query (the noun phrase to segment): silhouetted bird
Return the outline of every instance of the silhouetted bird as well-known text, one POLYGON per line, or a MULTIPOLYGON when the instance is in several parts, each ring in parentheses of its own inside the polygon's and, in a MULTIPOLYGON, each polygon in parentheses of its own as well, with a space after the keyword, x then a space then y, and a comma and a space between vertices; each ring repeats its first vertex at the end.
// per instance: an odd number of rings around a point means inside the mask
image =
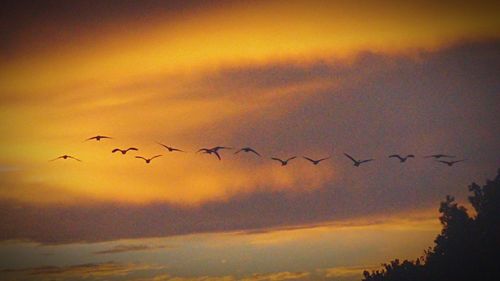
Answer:
POLYGON ((87 139, 86 140, 86 141, 94 139, 97 141, 100 141, 102 139, 111 139, 111 137, 98 135, 87 139))
POLYGON ((60 156, 54 159, 48 161, 54 161, 60 159, 73 159, 81 162, 81 160, 71 156, 67 155, 64 155, 60 156))
POLYGON ((317 165, 322 161, 326 160, 332 157, 328 156, 330 157, 328 157, 316 160, 314 160, 305 156, 303 156, 303 158, 311 162, 312 164, 317 165))
POLYGON ((122 153, 123 155, 127 153, 127 152, 132 150, 134 151, 138 151, 138 149, 134 147, 130 147, 124 150, 116 148, 112 150, 112 153, 118 152, 118 151, 122 153))
POLYGON ((163 155, 157 155, 150 158, 146 158, 141 156, 135 156, 135 158, 143 159, 148 165, 151 161, 152 160, 158 157, 160 157, 163 155))
POLYGON ((218 152, 218 150, 223 149, 234 149, 231 147, 217 146, 209 149, 213 151, 215 152, 218 152))
POLYGON ((273 157, 270 159, 275 160, 281 162, 281 166, 285 166, 289 163, 288 162, 296 158, 296 156, 294 156, 289 158, 285 160, 284 160, 277 158, 273 157))
POLYGON ((375 160, 375 159, 359 160, 354 159, 353 157, 346 153, 344 153, 344 155, 353 161, 355 167, 358 167, 363 163, 375 160))
POLYGON ((221 159, 221 158, 218 152, 217 151, 217 150, 210 149, 206 148, 202 148, 198 150, 197 153, 200 152, 202 152, 208 154, 214 154, 220 161, 221 159))
POLYGON ((251 152, 259 156, 261 156, 258 152, 253 149, 249 147, 245 147, 243 148, 242 148, 234 153, 235 154, 237 154, 242 151, 245 152, 251 152))
POLYGON ((397 154, 393 154, 395 155, 390 155, 389 158, 397 158, 399 159, 401 163, 404 163, 408 158, 412 158, 416 157, 412 154, 408 155, 404 157, 401 156, 397 154))
POLYGON ((165 145, 161 143, 157 143, 160 145, 164 147, 170 152, 176 152, 174 151, 181 152, 186 152, 180 149, 175 148, 165 145))
POLYGON ((452 166, 456 163, 462 162, 466 160, 464 159, 460 160, 452 161, 447 161, 439 160, 436 162, 440 162, 446 164, 451 167, 452 166))
POLYGON ((456 156, 441 154, 432 154, 434 155, 430 155, 423 157, 426 158, 433 158, 437 159, 442 158, 453 158, 456 156))

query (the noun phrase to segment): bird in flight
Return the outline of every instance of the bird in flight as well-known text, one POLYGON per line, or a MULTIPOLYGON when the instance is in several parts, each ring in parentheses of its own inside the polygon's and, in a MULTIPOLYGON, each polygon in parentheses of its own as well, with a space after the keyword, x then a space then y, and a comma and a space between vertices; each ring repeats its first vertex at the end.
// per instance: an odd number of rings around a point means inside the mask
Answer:
POLYGON ((444 158, 453 158, 456 156, 441 154, 432 154, 434 155, 430 155, 423 157, 426 158, 433 158, 437 159, 444 158))
POLYGON ((405 156, 401 156, 397 154, 392 154, 394 155, 390 155, 389 158, 398 158, 400 162, 400 163, 404 163, 408 158, 412 158, 416 157, 412 154, 407 155, 405 156))
POLYGON ((217 151, 217 150, 210 149, 206 148, 202 148, 197 151, 198 152, 202 152, 208 154, 214 154, 220 161, 221 159, 221 158, 218 152, 217 151))
POLYGON ((164 144, 158 142, 158 144, 162 146, 168 150, 168 152, 186 152, 184 151, 183 150, 168 146, 164 144))
POLYGON ((215 152, 218 152, 218 150, 223 149, 234 149, 231 147, 217 146, 209 149, 213 151, 215 152))
POLYGON ((245 152, 251 152, 259 156, 261 156, 257 151, 249 147, 246 147, 242 148, 234 153, 235 154, 237 154, 242 151, 245 152))
POLYGON ((440 162, 446 164, 451 167, 452 166, 456 163, 465 161, 465 159, 461 159, 463 160, 449 161, 439 160, 436 162, 440 162))
POLYGON ((353 157, 346 153, 344 153, 344 155, 353 161, 355 167, 358 167, 363 163, 375 160, 375 159, 358 160, 354 159, 353 157))
POLYGON ((328 157, 316 160, 310 158, 305 156, 303 156, 303 158, 311 162, 312 164, 317 165, 321 162, 330 158, 331 158, 330 156, 328 157))
POLYGON ((64 155, 60 156, 54 159, 48 161, 54 161, 60 159, 73 159, 81 162, 81 160, 71 156, 67 155, 64 155))
POLYGON ((138 149, 134 147, 130 147, 128 148, 123 150, 123 149, 116 148, 112 150, 112 153, 119 152, 120 152, 124 155, 129 151, 138 151, 138 149))
POLYGON ((289 158, 285 160, 284 160, 277 158, 273 157, 270 159, 278 161, 281 163, 281 166, 285 166, 289 163, 288 162, 296 158, 296 156, 294 156, 289 158))
POLYGON ((96 141, 100 141, 102 139, 111 139, 111 137, 98 135, 97 136, 91 137, 87 139, 86 140, 86 141, 95 139, 96 141))
POLYGON ((157 155, 150 158, 146 158, 141 156, 135 156, 135 158, 143 159, 148 165, 151 161, 152 160, 158 157, 160 157, 163 155, 157 155))

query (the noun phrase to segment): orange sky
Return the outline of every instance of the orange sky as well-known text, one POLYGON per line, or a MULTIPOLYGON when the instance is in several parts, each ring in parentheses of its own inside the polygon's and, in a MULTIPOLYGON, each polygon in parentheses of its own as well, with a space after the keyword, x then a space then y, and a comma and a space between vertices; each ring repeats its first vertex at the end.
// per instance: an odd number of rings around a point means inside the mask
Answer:
MULTIPOLYGON (((25 182, 51 186, 57 194, 22 190, 2 190, 1 197, 40 202, 63 201, 80 196, 98 199, 137 202, 160 200, 189 203, 223 197, 236 192, 247 191, 265 183, 278 188, 297 182, 316 181, 313 187, 334 179, 333 163, 313 175, 304 165, 284 171, 270 162, 262 165, 234 162, 220 169, 197 155, 166 157, 157 165, 146 167, 130 159, 117 161, 118 156, 105 153, 116 146, 141 145, 141 154, 152 155, 162 151, 153 141, 163 141, 192 150, 205 144, 188 138, 212 123, 262 112, 277 106, 273 113, 278 118, 302 99, 296 94, 336 86, 334 81, 322 79, 275 89, 212 89, 198 82, 206 75, 227 68, 266 65, 287 61, 301 66, 323 58, 335 60, 360 51, 409 53, 419 49, 435 50, 458 40, 497 37, 500 24, 493 10, 486 6, 391 4, 381 5, 371 1, 361 6, 350 2, 335 3, 328 1, 313 5, 300 2, 282 3, 238 4, 210 9, 197 9, 172 17, 155 14, 140 22, 121 18, 82 33, 59 35, 60 45, 48 35, 42 51, 32 50, 25 46, 2 65, 0 72, 1 111, 2 125, 2 162, 21 168, 19 177, 25 182), (84 163, 44 163, 60 153, 73 153, 84 159, 84 163), (97 133, 113 135, 118 140, 98 146, 80 141, 97 133), (252 98, 243 103, 225 97, 220 91, 254 91, 252 98), (201 90, 194 87, 203 87, 210 99, 199 98, 190 94, 201 90), (283 106, 282 98, 296 96, 287 106, 283 106), (148 87, 148 83, 157 85, 162 80, 162 88, 148 87), (250 167, 258 177, 247 177, 250 167), (170 184, 168 189, 158 187, 166 181, 170 184), (158 97, 169 102, 158 106, 158 97), (192 169, 192 162, 196 160, 196 168, 192 169), (120 186, 119 191, 109 186, 120 186)), ((330 154, 329 147, 310 152, 320 155, 330 154)), ((30 34, 20 33, 20 42, 30 42, 30 34)), ((45 32, 52 32, 59 27, 48 25, 45 32)))
POLYGON ((450 193, 463 203, 467 197, 467 185, 474 181, 481 183, 498 168, 500 146, 498 132, 500 17, 498 3, 469 3, 378 1, 224 1, 208 4, 204 2, 109 1, 65 1, 36 5, 18 2, 0 10, 0 119, 0 273, 52 278, 51 272, 43 276, 43 266, 54 265, 70 279, 93 270, 123 280, 144 276, 141 280, 317 280, 358 280, 362 270, 394 258, 417 258, 440 230, 436 207, 450 193), (194 153, 200 148, 218 145, 255 148, 263 157, 223 150, 221 162, 212 155, 194 153), (450 167, 422 156, 437 153, 452 154, 465 161, 450 167), (344 152, 361 159, 375 158, 373 162, 355 168, 344 152), (417 155, 403 164, 387 156, 396 153, 417 155), (268 158, 298 156, 285 167, 268 158), (188 153, 169 153, 156 142, 184 149, 188 153), (110 153, 113 148, 139 147, 126 155, 110 153), (330 158, 316 167, 301 157, 330 158), (150 156, 163 154, 149 165, 135 155, 150 156), (97 134, 114 137, 100 142, 84 140, 97 134), (66 153, 83 160, 49 160, 66 153), (26 268, 19 271, 1 271, 5 268, 26 268), (42 267, 41 275, 31 274, 42 267))

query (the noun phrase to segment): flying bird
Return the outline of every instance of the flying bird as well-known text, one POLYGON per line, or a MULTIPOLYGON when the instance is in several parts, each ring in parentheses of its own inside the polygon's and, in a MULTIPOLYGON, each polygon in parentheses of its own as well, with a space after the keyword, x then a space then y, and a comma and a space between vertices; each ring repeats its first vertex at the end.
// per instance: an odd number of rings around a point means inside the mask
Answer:
POLYGON ((48 161, 54 161, 60 159, 73 159, 81 162, 81 160, 71 156, 67 155, 64 155, 60 156, 54 159, 48 161))
POLYGON ((135 158, 139 158, 144 160, 148 165, 151 161, 152 160, 158 157, 160 157, 163 155, 157 155, 150 158, 146 158, 141 156, 135 156, 135 158))
POLYGON ((111 139, 111 137, 98 135, 97 136, 91 137, 87 139, 86 140, 86 141, 95 139, 96 141, 100 141, 102 139, 111 139))
POLYGON ((202 152, 208 154, 214 154, 220 161, 221 159, 221 158, 218 152, 217 151, 217 150, 210 149, 206 148, 202 148, 197 151, 198 152, 202 152))
POLYGON ((112 153, 119 152, 120 152, 124 155, 129 151, 138 151, 138 149, 134 147, 130 147, 128 148, 123 150, 123 149, 116 148, 112 150, 112 153))
POLYGON ((346 153, 344 153, 344 155, 353 161, 355 167, 358 167, 363 163, 375 160, 375 159, 358 160, 354 159, 353 157, 346 153))
POLYGON ((394 155, 390 155, 389 158, 398 158, 400 162, 400 163, 404 163, 408 158, 412 158, 416 157, 412 154, 407 155, 405 156, 401 156, 397 154, 392 154, 394 155))
POLYGON ((316 160, 310 158, 305 156, 303 156, 303 158, 311 162, 312 164, 317 165, 321 162, 330 158, 331 158, 330 156, 328 157, 316 160))
POLYGON ((218 152, 218 150, 223 149, 234 149, 231 147, 217 146, 209 149, 213 151, 215 152, 218 152))
POLYGON ((257 151, 249 147, 246 147, 242 148, 234 153, 235 154, 237 154, 242 151, 245 152, 249 153, 250 152, 251 152, 259 156, 261 156, 257 151))
POLYGON ((285 160, 284 160, 277 158, 273 157, 270 159, 278 161, 281 163, 281 166, 285 166, 289 163, 288 162, 296 158, 296 156, 294 156, 289 158, 285 160))
POLYGON ((158 142, 158 144, 162 146, 168 150, 168 152, 186 152, 180 149, 168 146, 158 142))
POLYGON ((430 155, 423 157, 426 158, 433 158, 437 159, 444 158, 453 158, 456 156, 441 154, 432 154, 434 155, 430 155))
POLYGON ((451 161, 438 160, 437 162, 440 162, 446 164, 451 167, 452 166, 456 163, 462 162, 466 160, 464 159, 461 160, 451 161))

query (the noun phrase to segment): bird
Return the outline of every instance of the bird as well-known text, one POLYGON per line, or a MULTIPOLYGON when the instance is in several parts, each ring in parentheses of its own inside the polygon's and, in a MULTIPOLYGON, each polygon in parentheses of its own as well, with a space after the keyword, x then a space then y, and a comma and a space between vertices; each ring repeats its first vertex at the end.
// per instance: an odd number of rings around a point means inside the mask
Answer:
POLYGON ((218 150, 223 149, 234 149, 231 147, 217 146, 209 149, 213 151, 215 152, 218 152, 218 150))
POLYGON ((208 154, 214 154, 220 161, 221 159, 221 158, 218 152, 217 151, 217 150, 210 149, 206 148, 202 148, 197 151, 198 152, 202 152, 208 154))
POLYGON ((151 161, 152 160, 158 157, 160 157, 163 155, 157 155, 150 158, 146 158, 141 156, 135 156, 135 158, 139 158, 144 160, 148 165, 151 161))
POLYGON ((311 162, 312 164, 317 165, 322 161, 326 160, 332 157, 328 156, 330 157, 328 157, 316 160, 314 160, 308 157, 304 156, 303 157, 303 158, 311 162))
POLYGON ((354 166, 357 167, 358 167, 363 163, 375 160, 375 159, 358 160, 354 159, 353 157, 346 153, 343 154, 354 162, 354 166))
POLYGON ((412 158, 416 157, 412 154, 411 154, 404 156, 404 157, 397 154, 392 154, 394 155, 390 155, 389 158, 398 158, 400 162, 400 163, 404 163, 408 158, 412 158))
POLYGON ((245 152, 251 152, 255 154, 260 157, 261 155, 255 150, 249 147, 245 147, 243 148, 242 148, 235 152, 234 154, 237 154, 242 151, 245 152))
POLYGON ((439 160, 436 162, 440 162, 446 164, 451 167, 452 166, 456 163, 465 161, 465 159, 461 159, 463 160, 449 161, 439 160))
POLYGON ((111 137, 98 135, 97 136, 91 137, 87 139, 86 140, 86 141, 94 139, 97 141, 100 141, 102 139, 111 139, 111 137))
POLYGON ((48 161, 54 161, 60 159, 73 159, 81 162, 81 160, 76 158, 72 156, 67 155, 64 155, 60 156, 54 159, 48 161))
POLYGON ((441 154, 434 154, 432 155, 424 156, 424 158, 433 158, 437 159, 444 158, 453 158, 456 156, 441 154))
POLYGON ((122 153, 124 155, 129 151, 131 150, 136 151, 138 151, 138 149, 134 147, 130 147, 128 148, 123 150, 123 149, 116 148, 112 150, 112 153, 118 152, 118 151, 122 153))
POLYGON ((183 150, 171 147, 158 142, 158 144, 164 147, 169 151, 167 152, 176 152, 174 151, 181 152, 186 152, 184 151, 183 150))
POLYGON ((289 163, 288 162, 296 158, 296 156, 294 156, 289 158, 285 160, 284 160, 277 158, 273 157, 270 159, 275 160, 281 162, 281 166, 285 166, 289 163))

